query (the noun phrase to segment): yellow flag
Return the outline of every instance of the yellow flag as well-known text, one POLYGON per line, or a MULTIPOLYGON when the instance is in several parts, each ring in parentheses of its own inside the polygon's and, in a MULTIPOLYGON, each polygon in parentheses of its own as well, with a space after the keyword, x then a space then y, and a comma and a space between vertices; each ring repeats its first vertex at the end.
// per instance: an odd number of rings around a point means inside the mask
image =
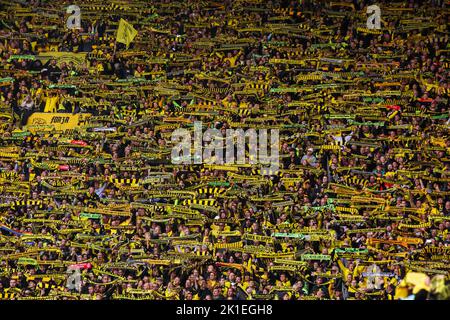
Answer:
POLYGON ((138 33, 136 29, 130 24, 125 20, 121 18, 120 20, 116 38, 116 41, 122 43, 126 44, 127 49, 129 45, 133 40, 137 34, 138 33))

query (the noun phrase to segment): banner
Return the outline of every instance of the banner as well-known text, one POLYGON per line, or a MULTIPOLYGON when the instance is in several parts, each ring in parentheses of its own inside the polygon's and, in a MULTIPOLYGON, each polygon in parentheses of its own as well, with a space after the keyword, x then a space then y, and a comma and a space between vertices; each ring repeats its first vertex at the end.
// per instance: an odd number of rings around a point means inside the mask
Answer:
POLYGON ((37 131, 46 131, 63 130, 74 129, 79 127, 85 124, 88 118, 92 115, 88 113, 75 114, 65 113, 43 113, 39 112, 37 113, 33 113, 28 119, 27 123, 26 130, 34 134, 37 131))

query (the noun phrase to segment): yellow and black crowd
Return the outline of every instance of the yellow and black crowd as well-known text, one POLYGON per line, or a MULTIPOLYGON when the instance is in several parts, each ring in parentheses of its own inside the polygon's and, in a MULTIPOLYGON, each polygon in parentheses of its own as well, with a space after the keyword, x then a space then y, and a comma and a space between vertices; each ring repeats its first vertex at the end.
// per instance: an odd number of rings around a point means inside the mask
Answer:
POLYGON ((99 300, 122 299, 199 300, 397 300, 450 299, 450 227, 449 126, 449 2, 442 0, 375 1, 193 0, 123 1, 1 0, 0 17, 0 300, 50 299, 99 300), (177 128, 193 129, 195 121, 201 121, 204 129, 278 129, 280 133, 280 171, 262 172, 260 164, 202 164, 178 165, 171 163, 172 133, 177 128), (116 40, 121 18, 138 34, 124 43, 116 40), (368 28, 369 5, 379 5, 381 29, 368 28), (80 28, 68 28, 67 20, 74 19, 65 9, 72 4, 80 8, 80 28))

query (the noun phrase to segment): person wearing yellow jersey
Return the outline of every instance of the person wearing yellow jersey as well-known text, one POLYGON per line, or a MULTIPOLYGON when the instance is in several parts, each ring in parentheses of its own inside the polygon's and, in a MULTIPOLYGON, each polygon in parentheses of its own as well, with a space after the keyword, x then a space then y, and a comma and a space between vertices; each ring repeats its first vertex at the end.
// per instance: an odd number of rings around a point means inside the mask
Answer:
POLYGON ((44 113, 45 112, 55 112, 57 111, 57 107, 59 100, 59 96, 54 92, 50 92, 47 97, 45 101, 44 113))
POLYGON ((350 274, 352 277, 356 277, 358 276, 364 271, 365 267, 361 265, 362 266, 354 265, 356 264, 352 261, 351 260, 348 264, 348 267, 346 267, 342 260, 343 259, 338 259, 337 262, 342 273, 344 279, 347 279, 350 274))
POLYGON ((227 96, 219 102, 226 108, 230 107, 231 104, 233 100, 233 96, 231 95, 227 95, 227 96))
POLYGON ((145 69, 140 65, 138 65, 134 73, 134 77, 139 78, 143 77, 144 73, 145 73, 145 69))
POLYGON ((171 283, 169 283, 164 293, 166 300, 180 300, 180 294, 176 287, 171 283))
POLYGON ((291 287, 291 283, 289 279, 287 278, 285 273, 282 273, 279 278, 279 280, 276 280, 276 286, 285 287, 291 287))

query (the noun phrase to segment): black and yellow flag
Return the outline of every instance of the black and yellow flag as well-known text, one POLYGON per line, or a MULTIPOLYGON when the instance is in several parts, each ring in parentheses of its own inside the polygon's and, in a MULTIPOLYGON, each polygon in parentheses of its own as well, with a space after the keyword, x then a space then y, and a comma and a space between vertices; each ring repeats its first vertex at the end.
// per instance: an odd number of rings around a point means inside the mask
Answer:
POLYGON ((116 39, 117 42, 124 43, 128 49, 129 44, 133 41, 138 32, 135 28, 125 20, 121 18, 120 20, 118 29, 116 39))

